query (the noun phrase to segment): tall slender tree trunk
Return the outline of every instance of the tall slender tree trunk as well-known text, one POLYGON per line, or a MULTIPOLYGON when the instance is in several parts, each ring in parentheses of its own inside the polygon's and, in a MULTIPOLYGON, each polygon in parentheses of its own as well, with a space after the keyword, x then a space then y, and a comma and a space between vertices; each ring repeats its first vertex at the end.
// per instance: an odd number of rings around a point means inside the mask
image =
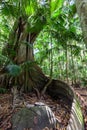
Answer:
POLYGON ((76 1, 76 5, 77 11, 79 16, 82 29, 85 43, 86 43, 86 48, 87 46, 87 0, 74 0, 76 1))
POLYGON ((66 58, 66 77, 67 83, 69 83, 68 74, 68 47, 66 43, 66 48, 65 52, 66 58))
POLYGON ((72 48, 72 44, 71 46, 71 55, 72 67, 72 85, 76 83, 76 77, 75 68, 73 55, 72 48))
POLYGON ((52 42, 52 37, 50 37, 50 50, 51 48, 50 53, 50 75, 51 79, 53 75, 53 55, 52 44, 53 40, 52 42))

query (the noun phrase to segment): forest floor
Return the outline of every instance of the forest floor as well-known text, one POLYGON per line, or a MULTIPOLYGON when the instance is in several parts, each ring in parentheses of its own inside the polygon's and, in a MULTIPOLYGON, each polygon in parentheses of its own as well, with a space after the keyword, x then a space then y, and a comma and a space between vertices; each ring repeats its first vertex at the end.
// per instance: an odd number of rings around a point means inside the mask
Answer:
MULTIPOLYGON (((59 96, 60 97, 56 100, 52 100, 50 96, 49 95, 45 95, 44 98, 43 98, 40 100, 41 101, 48 105, 52 110, 57 118, 63 126, 64 130, 65 130, 68 123, 68 121, 70 117, 70 112, 71 106, 70 101, 66 98, 59 96)), ((12 95, 10 94, 0 94, 0 130, 12 130, 11 127, 12 127, 11 120, 12 115, 14 111, 13 112, 12 105, 12 95)), ((85 125, 85 130, 87 130, 87 89, 84 89, 76 88, 74 89, 77 95, 79 94, 81 97, 84 103, 82 105, 82 101, 81 104, 84 117, 85 125)), ((40 101, 38 100, 36 94, 32 93, 28 94, 24 94, 24 98, 26 102, 30 104, 35 104, 33 103, 40 101)), ((59 130, 61 130, 60 128, 59 130)))

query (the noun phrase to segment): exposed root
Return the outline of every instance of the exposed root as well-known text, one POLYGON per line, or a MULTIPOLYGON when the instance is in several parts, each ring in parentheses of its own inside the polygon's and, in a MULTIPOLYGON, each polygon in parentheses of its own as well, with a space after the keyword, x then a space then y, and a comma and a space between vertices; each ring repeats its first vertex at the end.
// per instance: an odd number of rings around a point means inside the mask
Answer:
POLYGON ((39 90, 37 88, 33 87, 33 88, 36 92, 37 97, 39 100, 41 96, 39 90))
POLYGON ((45 96, 43 95, 45 94, 48 87, 51 83, 52 82, 52 78, 50 78, 46 85, 44 87, 41 93, 41 96, 45 96))
POLYGON ((24 105, 24 99, 23 95, 20 94, 20 91, 18 91, 17 86, 15 86, 11 89, 12 97, 12 107, 13 109, 18 106, 20 107, 24 105))

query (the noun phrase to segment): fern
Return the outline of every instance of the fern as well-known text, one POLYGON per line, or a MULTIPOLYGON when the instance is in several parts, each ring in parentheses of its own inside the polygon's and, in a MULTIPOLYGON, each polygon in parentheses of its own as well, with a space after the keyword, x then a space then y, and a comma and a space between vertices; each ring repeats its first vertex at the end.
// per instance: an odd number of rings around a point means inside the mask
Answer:
POLYGON ((12 65, 10 64, 6 66, 6 71, 7 69, 8 74, 14 77, 16 77, 20 75, 21 71, 21 67, 17 65, 13 64, 12 65))

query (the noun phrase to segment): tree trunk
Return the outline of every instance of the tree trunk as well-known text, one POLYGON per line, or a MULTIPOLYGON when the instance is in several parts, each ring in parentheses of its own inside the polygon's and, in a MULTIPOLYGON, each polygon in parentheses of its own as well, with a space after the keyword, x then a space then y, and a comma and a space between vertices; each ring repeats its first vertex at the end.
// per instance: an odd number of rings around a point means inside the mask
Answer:
MULTIPOLYGON (((87 45, 87 1, 86 0, 76 0, 76 8, 77 8, 77 11, 80 18, 80 23, 81 23, 82 31, 83 31, 84 40, 86 44, 87 45)), ((87 47, 87 46, 86 47, 87 47)))
POLYGON ((66 48, 65 52, 66 58, 66 82, 69 83, 68 76, 68 45, 66 43, 66 48))
POLYGON ((75 68, 74 59, 72 49, 72 44, 71 47, 71 56, 72 68, 72 85, 75 84, 76 84, 76 74, 75 71, 76 73, 75 68))
MULTIPOLYGON (((30 90, 31 92, 32 88, 36 87, 41 90, 46 83, 46 79, 47 79, 43 73, 42 72, 42 71, 37 65, 34 61, 33 46, 33 44, 36 38, 39 33, 40 32, 33 32, 31 33, 27 30, 28 26, 27 22, 25 21, 20 17, 15 23, 13 29, 13 30, 10 35, 9 38, 9 42, 5 47, 3 51, 3 54, 9 57, 11 61, 15 64, 20 65, 22 67, 22 71, 20 75, 16 77, 16 84, 23 88, 26 91, 30 90)), ((14 78, 10 77, 12 78, 11 80, 12 84, 15 84, 14 79, 14 78)))

